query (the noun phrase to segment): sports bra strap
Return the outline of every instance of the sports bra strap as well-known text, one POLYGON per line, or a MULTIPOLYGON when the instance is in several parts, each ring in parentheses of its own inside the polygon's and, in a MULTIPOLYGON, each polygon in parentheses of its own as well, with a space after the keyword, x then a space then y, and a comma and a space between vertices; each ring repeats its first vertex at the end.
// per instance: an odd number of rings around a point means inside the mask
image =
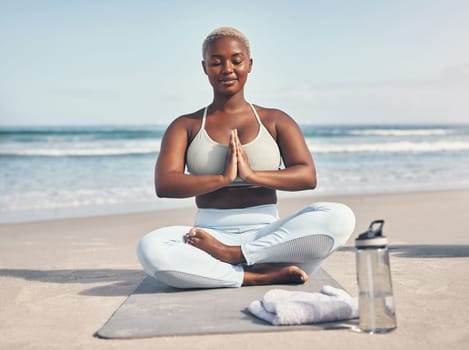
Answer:
POLYGON ((262 126, 263 125, 259 116, 256 110, 252 104, 250 102, 249 105, 251 106, 251 110, 252 109, 255 116, 260 126, 262 126))
POLYGON ((208 107, 209 106, 205 107, 203 115, 202 123, 201 124, 201 129, 199 130, 205 130, 205 124, 207 113, 208 107))

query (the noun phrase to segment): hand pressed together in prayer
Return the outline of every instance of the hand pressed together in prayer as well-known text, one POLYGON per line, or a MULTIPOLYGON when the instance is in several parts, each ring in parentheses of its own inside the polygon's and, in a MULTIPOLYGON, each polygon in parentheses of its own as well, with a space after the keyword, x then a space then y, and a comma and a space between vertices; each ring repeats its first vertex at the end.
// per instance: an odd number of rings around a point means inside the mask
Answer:
POLYGON ((253 170, 250 166, 248 157, 244 151, 240 139, 239 141, 238 131, 239 130, 235 129, 231 131, 230 138, 226 160, 225 167, 224 175, 232 181, 233 181, 238 177, 248 182, 248 178, 253 174, 253 170))

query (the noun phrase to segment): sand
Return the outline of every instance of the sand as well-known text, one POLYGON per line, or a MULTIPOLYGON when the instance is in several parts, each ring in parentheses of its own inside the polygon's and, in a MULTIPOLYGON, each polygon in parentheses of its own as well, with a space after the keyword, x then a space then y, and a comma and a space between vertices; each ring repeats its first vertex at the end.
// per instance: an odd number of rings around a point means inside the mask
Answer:
POLYGON ((469 217, 467 213, 469 190, 324 197, 283 199, 279 206, 282 215, 300 208, 311 201, 328 200, 343 202, 351 206, 357 215, 357 226, 354 234, 345 247, 334 253, 323 266, 340 283, 356 296, 354 239, 358 233, 364 231, 373 219, 385 219, 384 233, 389 237, 391 252, 391 263, 398 323, 398 330, 384 335, 368 335, 346 330, 306 331, 154 338, 133 340, 104 340, 93 336, 144 277, 135 255, 135 247, 139 237, 157 227, 175 224, 191 224, 194 212, 193 208, 180 208, 174 210, 0 225, 0 349, 221 349, 342 349, 467 349, 469 344, 469 217))

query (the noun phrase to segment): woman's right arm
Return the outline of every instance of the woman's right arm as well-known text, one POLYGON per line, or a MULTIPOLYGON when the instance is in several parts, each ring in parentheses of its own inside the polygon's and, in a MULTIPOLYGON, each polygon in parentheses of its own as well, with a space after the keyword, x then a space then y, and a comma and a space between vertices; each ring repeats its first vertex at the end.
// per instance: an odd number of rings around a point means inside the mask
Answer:
POLYGON ((190 119, 185 117, 180 117, 171 124, 166 131, 161 143, 160 152, 155 168, 155 186, 157 197, 182 198, 195 196, 211 192, 223 187, 232 182, 236 177, 237 168, 236 165, 236 156, 233 150, 234 146, 229 148, 224 174, 204 175, 193 175, 185 173, 185 156, 189 141, 189 137, 191 128, 190 119))

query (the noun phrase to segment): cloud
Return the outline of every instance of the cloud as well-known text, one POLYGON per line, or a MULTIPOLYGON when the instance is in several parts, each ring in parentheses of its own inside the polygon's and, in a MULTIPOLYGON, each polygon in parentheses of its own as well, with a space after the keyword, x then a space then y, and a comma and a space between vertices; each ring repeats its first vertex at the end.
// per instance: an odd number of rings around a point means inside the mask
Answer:
POLYGON ((381 123, 443 123, 447 122, 460 123, 469 123, 469 64, 450 67, 431 79, 411 80, 398 80, 345 83, 340 82, 331 84, 307 85, 286 89, 281 93, 275 91, 264 96, 272 102, 282 100, 289 100, 287 108, 292 108, 310 119, 312 115, 319 122, 359 122, 368 123, 372 122, 381 123))
POLYGON ((453 81, 459 81, 466 84, 469 83, 469 62, 468 64, 464 64, 455 66, 448 67, 445 71, 444 69, 442 76, 447 79, 453 81))

